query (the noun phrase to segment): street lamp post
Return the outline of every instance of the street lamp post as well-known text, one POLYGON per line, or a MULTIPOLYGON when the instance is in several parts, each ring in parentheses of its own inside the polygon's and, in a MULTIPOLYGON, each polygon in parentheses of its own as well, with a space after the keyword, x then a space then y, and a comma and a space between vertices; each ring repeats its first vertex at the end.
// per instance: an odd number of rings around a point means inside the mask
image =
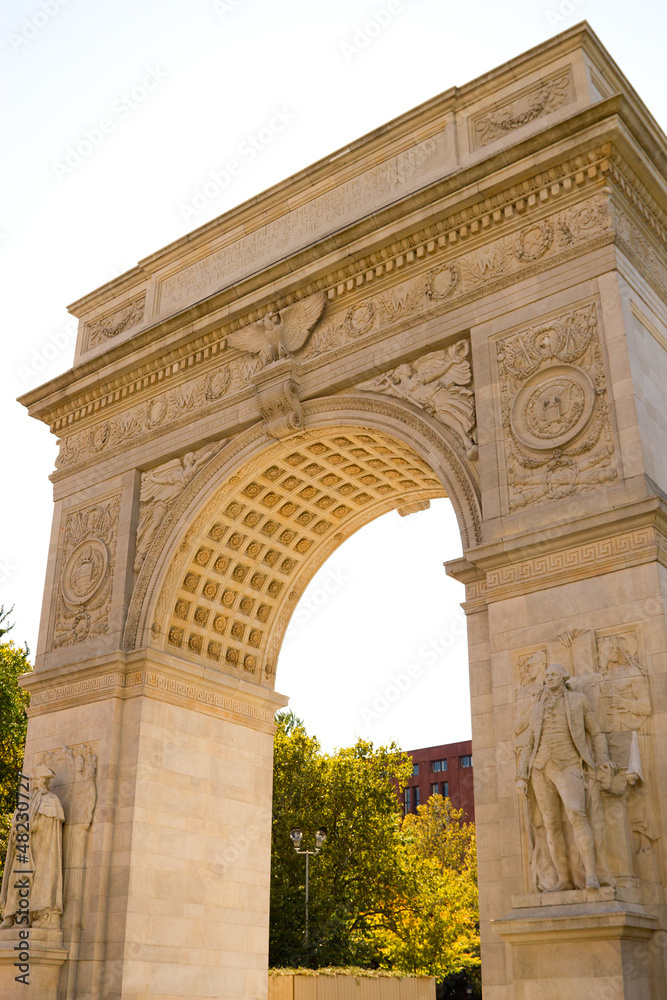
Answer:
POLYGON ((326 838, 326 832, 323 828, 316 831, 315 840, 315 849, 310 851, 300 847, 303 837, 303 833, 298 827, 290 831, 290 837, 293 842, 296 853, 305 855, 306 859, 305 903, 305 941, 306 949, 308 946, 308 926, 309 914, 308 910, 309 902, 309 857, 318 854, 326 838))

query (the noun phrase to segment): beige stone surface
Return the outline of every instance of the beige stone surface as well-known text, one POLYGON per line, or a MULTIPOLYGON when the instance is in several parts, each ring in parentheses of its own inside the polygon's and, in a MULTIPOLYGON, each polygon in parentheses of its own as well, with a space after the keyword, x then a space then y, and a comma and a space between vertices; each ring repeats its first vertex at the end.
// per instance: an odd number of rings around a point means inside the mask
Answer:
POLYGON ((70 307, 81 323, 74 368, 22 400, 61 440, 54 481, 55 511, 29 725, 27 760, 84 742, 98 755, 97 800, 87 848, 83 930, 77 964, 77 989, 94 999, 265 998, 273 713, 285 700, 274 692, 277 657, 292 611, 312 575, 343 540, 381 513, 449 496, 460 526, 464 555, 447 569, 466 585, 485 1000, 655 999, 666 993, 667 653, 667 532, 664 387, 667 316, 667 140, 585 23, 461 88, 447 92, 166 248, 70 307), (592 700, 614 765, 594 802, 615 884, 607 889, 548 894, 535 873, 540 816, 525 813, 515 793, 521 715, 541 693, 541 671, 554 662, 567 665, 572 684, 592 700))

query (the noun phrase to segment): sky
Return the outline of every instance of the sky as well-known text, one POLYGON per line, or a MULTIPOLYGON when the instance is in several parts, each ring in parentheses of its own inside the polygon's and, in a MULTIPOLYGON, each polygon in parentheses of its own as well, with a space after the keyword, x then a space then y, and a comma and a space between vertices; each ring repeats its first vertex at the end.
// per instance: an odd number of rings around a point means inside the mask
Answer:
MULTIPOLYGON (((3 150, 0 159, 0 266, 3 312, 0 412, 3 429, 3 488, 0 492, 0 604, 14 605, 12 638, 35 651, 51 519, 51 483, 56 444, 47 427, 29 418, 15 398, 72 366, 76 325, 65 306, 133 266, 138 260, 338 148, 448 88, 465 83, 586 18, 661 125, 667 127, 664 42, 667 35, 667 6, 660 0, 480 0, 464 3, 430 0, 118 0, 7 0, 0 7, 0 71, 3 150), (231 159, 242 163, 235 177, 225 173, 231 159)), ((359 735, 379 743, 394 739, 407 750, 470 737, 467 661, 461 611, 462 587, 446 578, 442 562, 461 554, 460 540, 449 502, 444 500, 406 519, 390 513, 362 530, 338 550, 313 581, 296 612, 278 664, 277 685, 326 748, 349 744, 359 735), (409 687, 401 689, 401 677, 412 664, 409 687)))

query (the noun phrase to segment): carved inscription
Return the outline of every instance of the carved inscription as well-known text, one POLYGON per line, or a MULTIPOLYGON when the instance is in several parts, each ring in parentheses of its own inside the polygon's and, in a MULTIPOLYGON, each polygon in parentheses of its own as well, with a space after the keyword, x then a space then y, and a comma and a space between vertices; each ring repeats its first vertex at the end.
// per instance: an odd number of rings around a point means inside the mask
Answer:
POLYGON ((108 617, 110 609, 120 502, 120 497, 115 497, 68 514, 65 522, 63 552, 63 568, 57 598, 53 649, 88 641, 108 631, 108 617))
POLYGON ((337 230, 344 225, 400 198, 406 190, 436 178, 447 170, 444 132, 420 142, 344 184, 338 186, 259 229, 253 233, 214 252, 163 280, 160 287, 160 311, 183 307, 188 302, 228 286, 242 277, 337 230))
POLYGON ((474 142, 475 147, 482 147, 539 118, 543 117, 574 100, 574 91, 570 67, 509 99, 491 111, 486 111, 472 120, 474 142))
POLYGON ((606 385, 597 327, 597 306, 592 303, 505 337, 497 345, 510 510, 515 510, 541 501, 562 499, 617 478, 612 431, 606 397, 606 385))

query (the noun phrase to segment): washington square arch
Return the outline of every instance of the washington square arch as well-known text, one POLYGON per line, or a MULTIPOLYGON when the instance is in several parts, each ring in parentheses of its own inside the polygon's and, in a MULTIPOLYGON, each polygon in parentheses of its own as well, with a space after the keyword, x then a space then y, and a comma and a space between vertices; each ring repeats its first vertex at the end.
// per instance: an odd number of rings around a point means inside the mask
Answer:
MULTIPOLYGON (((24 681, 32 696, 25 768, 56 812, 62 805, 63 914, 45 909, 30 929, 31 981, 40 1000, 257 1000, 266 996, 273 716, 287 699, 275 691, 277 657, 293 609, 316 570, 351 533, 386 512, 420 510, 430 498, 449 497, 457 515, 464 553, 446 571, 466 586, 485 1000, 657 1000, 666 996, 667 849, 667 405, 667 138, 585 23, 464 86, 446 92, 166 247, 70 307, 80 325, 73 368, 21 399, 59 437, 54 517, 36 670, 24 681)), ((12 951, 19 933, 10 916, 0 934, 1 997, 16 997, 12 951)))

